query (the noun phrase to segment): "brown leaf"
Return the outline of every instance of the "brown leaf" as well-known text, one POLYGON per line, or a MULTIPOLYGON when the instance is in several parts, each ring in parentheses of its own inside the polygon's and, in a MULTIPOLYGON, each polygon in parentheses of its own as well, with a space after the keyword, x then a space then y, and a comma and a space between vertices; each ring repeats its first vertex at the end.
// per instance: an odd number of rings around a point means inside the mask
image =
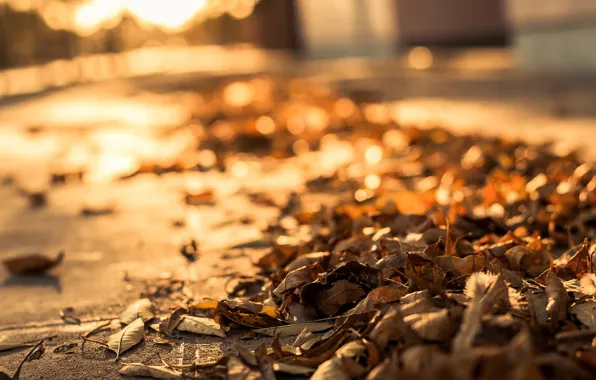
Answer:
POLYGON ((509 298, 509 290, 507 285, 504 280, 503 276, 486 273, 474 273, 468 280, 465 287, 464 294, 473 300, 477 299, 482 309, 482 314, 496 312, 503 309, 507 309, 511 306, 509 298))
POLYGON ((547 303, 546 308, 551 326, 554 329, 557 323, 562 320, 566 319, 567 315, 567 309, 570 303, 570 299, 561 281, 556 274, 551 271, 547 274, 546 281, 546 289, 547 303))
POLYGON ((427 289, 434 293, 441 293, 443 290, 443 281, 445 278, 445 272, 436 264, 431 260, 426 259, 419 255, 415 254, 408 254, 408 257, 406 261, 406 276, 421 290, 427 289))
POLYGON ((340 280, 335 282, 331 288, 323 291, 315 298, 315 305, 318 311, 327 316, 333 316, 342 309, 349 306, 358 301, 367 294, 361 286, 346 280, 340 280))
POLYGON ((281 298, 283 294, 294 290, 305 284, 309 283, 315 280, 318 276, 318 274, 324 272, 323 266, 316 262, 294 270, 288 273, 284 279, 277 288, 273 290, 273 293, 280 298, 281 298))
POLYGON ((457 320, 461 314, 460 309, 456 308, 451 309, 453 310, 443 309, 433 312, 421 314, 415 314, 407 316, 404 319, 419 336, 427 340, 436 341, 442 341, 448 338, 454 334, 458 327, 457 320))
POLYGON ((4 265, 11 274, 18 275, 40 275, 45 273, 61 263, 64 257, 64 252, 59 252, 56 258, 52 259, 40 254, 32 254, 4 260, 4 265))
POLYGON ((253 330, 254 332, 265 335, 272 336, 280 335, 281 336, 288 336, 297 335, 301 333, 304 329, 308 329, 309 331, 314 332, 324 331, 329 329, 333 327, 333 323, 324 321, 322 322, 313 322, 292 324, 281 326, 266 328, 259 329, 253 330))
POLYGON ((399 301, 407 292, 407 287, 399 287, 381 286, 370 291, 367 296, 363 299, 353 308, 348 311, 345 315, 361 314, 369 312, 376 309, 379 304, 384 304, 399 301))
POLYGON ((484 258, 477 255, 468 255, 463 258, 452 256, 438 256, 433 259, 434 262, 439 265, 446 274, 452 277, 459 277, 480 271, 484 268, 484 258))
POLYGON ((159 332, 164 335, 167 336, 176 328, 182 319, 184 314, 186 314, 186 309, 182 308, 176 308, 167 318, 160 322, 159 327, 159 332))
POLYGON ((545 328, 549 326, 549 316, 546 310, 547 302, 548 304, 546 293, 542 290, 531 290, 525 293, 525 294, 533 321, 538 327, 545 328))
POLYGON ((193 206, 208 205, 212 205, 216 203, 216 199, 214 191, 210 189, 199 192, 187 192, 184 197, 184 200, 187 205, 193 206))

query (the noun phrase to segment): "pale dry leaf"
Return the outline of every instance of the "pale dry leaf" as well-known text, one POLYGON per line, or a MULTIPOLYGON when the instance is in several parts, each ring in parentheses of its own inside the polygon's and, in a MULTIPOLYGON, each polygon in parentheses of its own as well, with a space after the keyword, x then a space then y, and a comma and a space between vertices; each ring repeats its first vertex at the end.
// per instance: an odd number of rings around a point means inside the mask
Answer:
POLYGON ((146 365, 139 363, 132 363, 124 365, 120 370, 119 373, 124 376, 133 377, 145 377, 159 379, 181 379, 181 374, 177 371, 173 369, 166 366, 152 366, 146 365))
POLYGON ((462 321, 457 334, 453 340, 452 351, 456 353, 464 352, 472 347, 475 338, 482 328, 482 321, 483 309, 478 298, 472 299, 472 301, 464 311, 462 321))
POLYGON ((555 326, 557 322, 566 319, 567 315, 567 309, 570 303, 570 299, 559 277, 553 272, 550 270, 546 277, 546 289, 545 289, 547 300, 546 310, 548 314, 551 327, 555 326))
POLYGON ((591 329, 596 329, 596 301, 592 300, 572 305, 569 311, 584 325, 591 329))
POLYGON ((580 282, 580 292, 586 295, 592 296, 596 295, 596 274, 592 273, 588 273, 581 277, 580 282))
POLYGON ((123 353, 137 344, 140 343, 144 336, 145 327, 141 317, 126 326, 120 331, 112 335, 108 339, 108 348, 116 353, 118 359, 122 353, 123 353))
POLYGON ((275 336, 279 334, 281 336, 291 336, 300 334, 304 329, 308 329, 311 332, 318 332, 327 330, 333 327, 333 323, 329 322, 307 322, 303 323, 292 324, 274 327, 257 329, 253 330, 256 334, 257 333, 270 336, 275 336))
POLYGON ((120 315, 120 322, 123 324, 128 324, 139 318, 141 318, 144 323, 155 317, 155 309, 151 301, 147 298, 144 298, 135 302, 126 308, 120 315))
POLYGON ((475 273, 467 280, 464 294, 472 299, 478 299, 484 313, 495 312, 510 307, 509 296, 509 289, 501 274, 496 275, 484 273, 475 273))
POLYGON ((302 376, 307 376, 311 374, 316 370, 308 367, 280 362, 273 363, 273 368, 275 372, 279 372, 293 375, 302 376))
POLYGON ((3 352, 17 349, 21 348, 32 347, 33 345, 34 344, 18 343, 0 343, 0 352, 3 352))
POLYGON ((215 336, 225 338, 226 336, 225 332, 219 324, 213 320, 208 318, 199 317, 184 315, 179 323, 176 328, 176 330, 189 332, 197 334, 215 336))
POLYGON ((414 331, 421 337, 427 340, 438 341, 444 340, 451 336, 456 331, 457 327, 454 313, 458 313, 454 307, 453 311, 446 309, 442 309, 438 311, 428 313, 411 315, 404 318, 404 321, 410 325, 413 331, 414 331))
POLYGON ((60 252, 55 258, 50 258, 44 255, 38 254, 33 254, 12 258, 6 259, 3 261, 4 265, 9 272, 14 275, 39 275, 44 274, 61 263, 64 257, 64 252, 60 252))
POLYGON ((239 358, 235 356, 231 356, 227 363, 227 373, 226 379, 231 380, 261 380, 262 377, 260 372, 244 364, 239 358))

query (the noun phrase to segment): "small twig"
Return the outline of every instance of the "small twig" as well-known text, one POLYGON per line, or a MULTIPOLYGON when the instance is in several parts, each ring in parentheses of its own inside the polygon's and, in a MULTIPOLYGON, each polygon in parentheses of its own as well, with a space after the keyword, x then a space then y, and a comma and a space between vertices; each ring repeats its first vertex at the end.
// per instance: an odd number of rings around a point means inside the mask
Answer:
POLYGON ((19 379, 21 370, 24 364, 29 358, 37 349, 38 347, 44 343, 44 340, 41 340, 32 348, 21 362, 18 367, 17 370, 13 376, 12 379, 19 379))
POLYGON ((80 337, 85 341, 83 343, 87 341, 89 341, 98 344, 107 348, 109 346, 106 343, 90 338, 83 336, 80 337))
POLYGON ((84 354, 84 350, 86 341, 90 341, 101 345, 105 347, 109 347, 105 343, 93 340, 88 337, 97 332, 111 323, 111 321, 106 321, 106 322, 97 326, 93 329, 82 335, 81 336, 82 340, 83 338, 83 342, 81 345, 81 352, 83 356, 84 354))

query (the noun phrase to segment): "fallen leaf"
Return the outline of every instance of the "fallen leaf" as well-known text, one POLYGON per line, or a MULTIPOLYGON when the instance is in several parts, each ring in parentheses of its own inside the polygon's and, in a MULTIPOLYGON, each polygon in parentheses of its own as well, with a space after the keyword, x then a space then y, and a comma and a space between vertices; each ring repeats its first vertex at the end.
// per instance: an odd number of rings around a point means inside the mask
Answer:
POLYGON ((483 269, 485 260, 482 256, 474 255, 468 255, 463 258, 452 256, 437 256, 432 259, 446 274, 452 277, 458 277, 478 272, 483 269))
POLYGON ((436 264, 431 260, 426 259, 417 254, 408 254, 406 262, 406 276, 421 290, 427 289, 435 293, 439 293, 443 291, 443 281, 445 278, 445 272, 436 264))
POLYGON ((580 290, 583 294, 591 296, 595 296, 596 294, 596 274, 590 273, 581 277, 580 282, 580 290))
POLYGON ((471 299, 478 299, 483 313, 496 312, 510 307, 509 294, 509 290, 502 275, 496 275, 488 273, 475 273, 467 280, 464 294, 471 299))
POLYGON ((332 316, 341 310, 352 305, 355 302, 359 301, 366 293, 362 287, 347 280, 340 280, 335 282, 331 288, 323 291, 318 294, 315 299, 315 305, 318 311, 327 316, 332 316))
POLYGON ((375 310, 379 305, 398 301, 406 294, 407 290, 406 286, 400 287, 381 286, 370 291, 367 296, 363 299, 353 308, 348 311, 346 315, 360 314, 369 312, 375 310))
POLYGON ((140 343, 144 336, 145 328, 143 320, 140 317, 126 326, 120 331, 112 335, 108 339, 108 348, 116 353, 117 360, 120 356, 120 355, 137 344, 140 343))
POLYGON ((137 301, 127 307, 120 315, 120 322, 126 325, 134 321, 139 318, 145 323, 151 319, 155 317, 155 309, 151 301, 147 297, 137 301))
POLYGON ((588 300, 588 301, 575 304, 569 310, 570 313, 574 315, 580 322, 586 326, 591 329, 596 329, 596 301, 592 300, 588 300))
POLYGON ((172 312, 166 319, 162 320, 159 324, 159 332, 167 337, 173 330, 175 330, 178 325, 182 319, 182 315, 186 314, 187 310, 179 307, 172 312))
POLYGON ((175 344, 174 342, 168 339, 163 338, 158 336, 152 341, 156 344, 161 345, 168 345, 173 347, 175 344))
POLYGON ((323 267, 317 262, 313 263, 289 272, 277 288, 273 290, 273 293, 280 298, 286 293, 294 290, 302 286, 315 280, 318 276, 318 274, 324 272, 323 267))
POLYGON ((327 330, 333 327, 335 325, 331 322, 309 322, 307 323, 300 323, 268 328, 257 329, 252 331, 261 334, 271 336, 275 336, 279 334, 281 336, 291 336, 300 334, 305 328, 312 332, 318 332, 327 330))
POLYGON ((185 204, 192 206, 209 205, 214 205, 216 202, 215 191, 209 189, 199 192, 187 192, 184 197, 185 204))
POLYGON ((184 315, 181 320, 176 329, 180 331, 184 331, 204 335, 210 335, 225 338, 226 334, 219 324, 212 320, 207 318, 184 315))
POLYGON ((152 366, 146 365, 139 363, 131 363, 125 365, 120 369, 119 373, 124 376, 133 377, 146 377, 158 379, 180 379, 182 374, 173 369, 166 366, 152 366))
POLYGON ((421 337, 427 340, 436 341, 442 341, 448 338, 454 334, 458 326, 456 321, 460 314, 459 309, 455 308, 451 310, 443 309, 433 312, 421 314, 415 314, 404 317, 404 321, 410 325, 413 331, 414 331, 421 337))
POLYGON ((289 364, 281 362, 273 362, 273 368, 275 372, 279 372, 294 375, 298 375, 307 376, 313 373, 315 370, 311 368, 298 365, 289 364))
POLYGON ((11 274, 18 275, 40 275, 45 273, 61 263, 64 257, 64 252, 59 252, 56 258, 52 259, 40 254, 32 254, 5 260, 3 262, 5 267, 11 274))
POLYGON ((261 380, 262 378, 261 373, 257 370, 250 367, 244 364, 239 358, 233 356, 228 359, 227 365, 227 371, 226 378, 229 380, 261 380))
POLYGON ((546 281, 546 290, 547 301, 546 310, 549 316, 549 320, 552 328, 560 321, 566 319, 567 315, 567 309, 570 303, 570 299, 561 281, 556 274, 551 271, 547 274, 546 281))

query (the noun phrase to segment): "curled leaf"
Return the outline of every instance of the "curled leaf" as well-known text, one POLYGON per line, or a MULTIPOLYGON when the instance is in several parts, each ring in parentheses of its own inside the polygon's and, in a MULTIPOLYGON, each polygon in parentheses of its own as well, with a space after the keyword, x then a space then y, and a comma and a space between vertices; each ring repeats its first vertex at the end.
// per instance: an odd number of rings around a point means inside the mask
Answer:
POLYGON ((567 309, 570 303, 570 299, 561 281, 554 272, 550 271, 547 275, 546 280, 546 291, 547 301, 546 310, 548 314, 550 323, 552 329, 560 321, 566 319, 567 315, 567 309))
POLYGON ((140 317, 126 326, 120 331, 112 335, 108 339, 108 348, 116 353, 118 359, 122 353, 123 353, 137 344, 140 343, 144 336, 144 331, 145 327, 142 319, 140 317))
POLYGON ((144 298, 135 302, 125 309, 120 315, 120 322, 124 324, 128 324, 139 318, 141 318, 144 323, 155 317, 155 309, 152 303, 148 298, 144 298))
POLYGON ((40 254, 32 254, 4 260, 4 265, 11 274, 18 275, 38 275, 43 274, 60 264, 64 257, 64 252, 59 252, 56 258, 52 259, 40 254))

